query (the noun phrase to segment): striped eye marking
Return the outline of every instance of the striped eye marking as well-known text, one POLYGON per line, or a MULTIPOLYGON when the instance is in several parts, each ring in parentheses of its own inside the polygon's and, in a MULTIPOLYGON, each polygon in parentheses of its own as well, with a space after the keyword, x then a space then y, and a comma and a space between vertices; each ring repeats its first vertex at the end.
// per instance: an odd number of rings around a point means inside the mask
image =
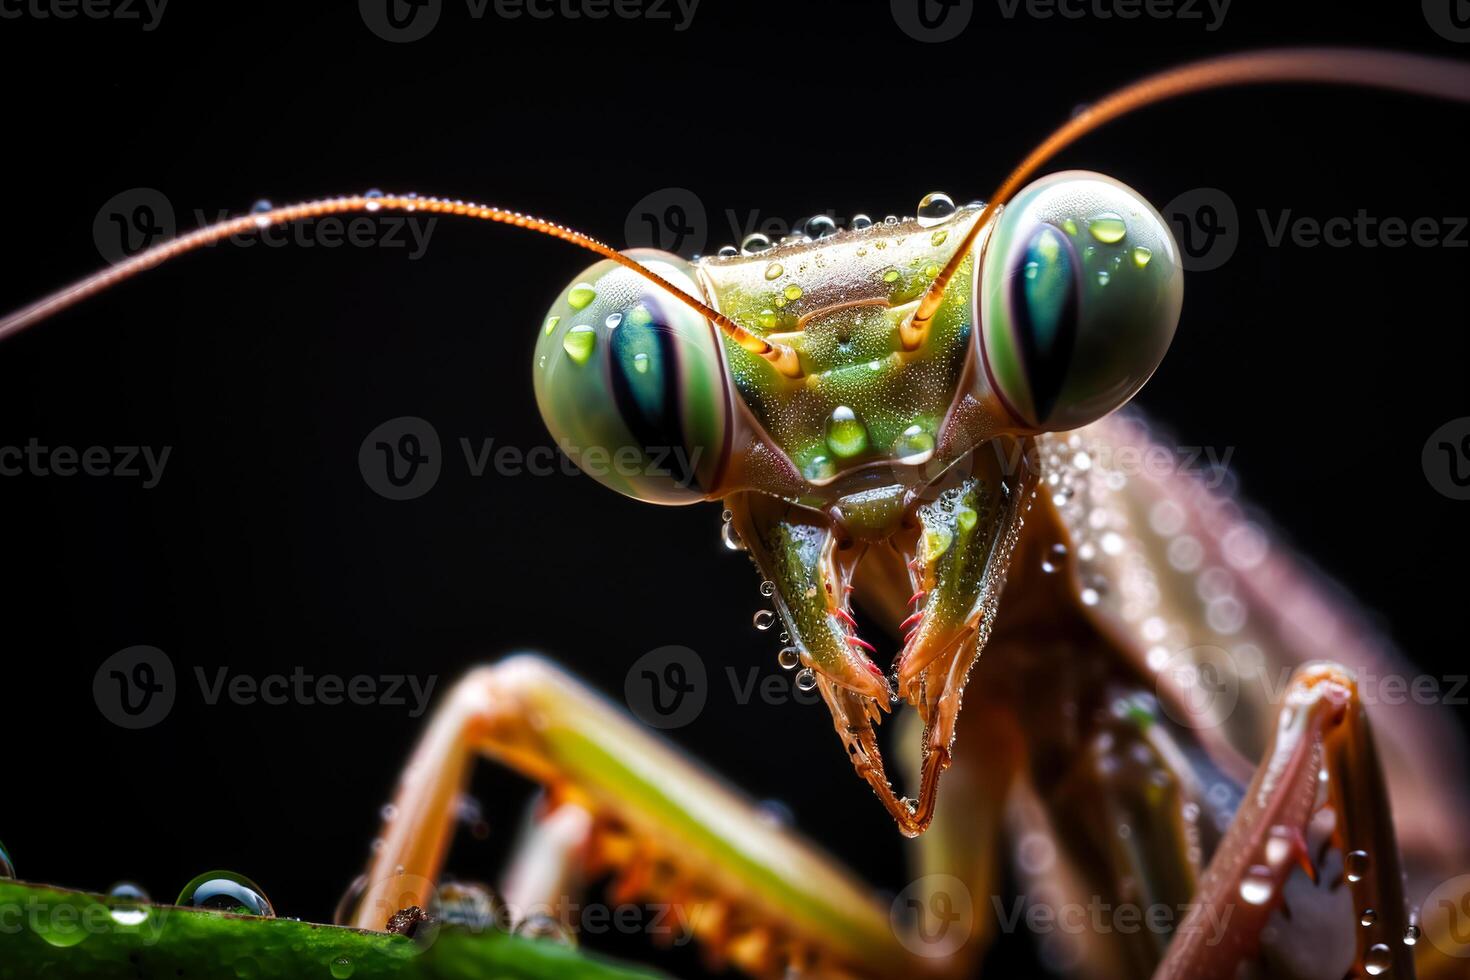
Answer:
POLYGON ((1142 197, 1120 183, 1100 174, 1072 171, 1041 178, 1019 193, 1001 214, 984 247, 976 295, 980 324, 977 335, 986 376, 994 393, 1021 426, 1037 431, 1060 431, 1079 427, 1110 413, 1130 399, 1157 368, 1172 339, 1182 303, 1182 277, 1177 248, 1167 224, 1142 197))
MULTIPOLYGON (((564 291, 548 313, 537 339, 533 376, 537 402, 545 422, 561 449, 586 473, 614 490, 647 502, 671 504, 703 501, 716 485, 729 452, 731 400, 718 333, 703 316, 610 259, 592 266, 564 291)), ((648 250, 629 253, 682 290, 700 296, 691 265, 674 255, 648 250)))

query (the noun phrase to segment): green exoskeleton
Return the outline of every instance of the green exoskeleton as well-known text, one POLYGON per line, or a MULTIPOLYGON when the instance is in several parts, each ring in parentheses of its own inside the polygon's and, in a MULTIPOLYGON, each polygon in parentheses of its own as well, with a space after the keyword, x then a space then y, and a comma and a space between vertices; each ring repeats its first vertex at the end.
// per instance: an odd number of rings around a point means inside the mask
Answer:
POLYGON ((1221 85, 1307 80, 1365 84, 1470 100, 1465 66, 1373 52, 1283 51, 1214 60, 1155 76, 1090 106, 1028 157, 986 204, 960 207, 931 194, 909 219, 866 220, 773 243, 758 238, 699 261, 647 250, 621 253, 558 225, 493 207, 408 195, 353 196, 287 207, 210 226, 143 254, 0 321, 2 337, 158 262, 248 228, 344 211, 417 210, 468 215, 552 234, 603 256, 559 294, 537 332, 532 368, 538 408, 560 447, 606 486, 652 504, 723 502, 726 543, 752 557, 776 611, 757 624, 784 632, 780 661, 826 700, 847 755, 907 836, 925 835, 918 858, 926 895, 952 880, 981 908, 959 943, 932 947, 898 934, 861 885, 559 671, 519 657, 466 678, 437 717, 407 772, 351 922, 373 929, 402 907, 427 903, 449 842, 454 801, 475 752, 493 755, 553 788, 553 804, 517 887, 554 893, 570 866, 619 867, 624 891, 698 896, 716 910, 698 931, 717 953, 758 974, 887 975, 917 967, 956 974, 971 967, 997 928, 985 896, 1000 896, 1007 870, 1029 892, 1084 906, 1089 898, 1188 912, 1156 929, 1053 933, 1043 951, 1056 969, 1085 976, 1410 975, 1458 975, 1442 944, 1418 942, 1424 930, 1449 928, 1441 908, 1410 909, 1432 883, 1466 867, 1461 774, 1443 718, 1384 708, 1366 713, 1354 675, 1396 662, 1231 500, 1182 475, 1132 471, 1123 460, 1153 446, 1139 418, 1117 413, 1160 366, 1180 318, 1184 280, 1170 228, 1145 199, 1115 179, 1082 171, 1035 175, 1055 151, 1100 124, 1150 102, 1221 85), (913 797, 897 794, 873 725, 902 701, 917 709, 913 797), (854 602, 902 637, 891 657, 857 634, 854 602))
POLYGON ((1163 219, 1137 193, 1102 175, 1068 171, 1036 181, 975 237, 980 207, 956 209, 940 194, 920 202, 918 217, 691 263, 666 254, 634 253, 648 267, 792 356, 791 371, 711 329, 706 318, 610 260, 591 267, 551 308, 536 346, 534 376, 538 404, 559 445, 576 461, 592 453, 637 455, 632 467, 584 465, 584 469, 619 491, 658 504, 724 499, 727 543, 751 551, 790 643, 781 656, 803 666, 798 682, 821 690, 853 761, 908 835, 928 827, 966 679, 992 628, 1012 551, 1037 496, 1036 435, 1078 428, 1120 408, 1154 372, 1172 339, 1183 296, 1178 251, 1163 219), (900 698, 917 705, 926 724, 922 785, 917 802, 896 798, 885 774, 871 722, 900 698), (891 625, 906 640, 891 669, 857 633, 852 606, 858 576, 870 574, 898 592, 874 600, 908 607, 891 625), (957 271, 925 330, 905 331, 927 289, 958 255, 957 271), (671 447, 693 462, 691 481, 656 463, 671 447))

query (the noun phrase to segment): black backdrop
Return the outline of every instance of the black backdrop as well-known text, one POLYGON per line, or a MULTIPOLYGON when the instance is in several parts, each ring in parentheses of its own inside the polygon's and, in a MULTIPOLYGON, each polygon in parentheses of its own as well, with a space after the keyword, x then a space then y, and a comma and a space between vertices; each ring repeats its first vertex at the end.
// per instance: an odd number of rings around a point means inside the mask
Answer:
MULTIPOLYGON (((562 244, 476 224, 441 221, 420 260, 406 248, 219 248, 143 278, 4 346, 0 354, 0 445, 173 447, 157 488, 121 478, 0 477, 4 530, 1 706, 7 750, 0 829, 24 877, 95 888, 133 877, 165 900, 201 869, 231 867, 259 880, 283 914, 322 919, 361 864, 398 766, 421 726, 400 707, 205 705, 193 670, 434 675, 443 684, 470 665, 518 648, 551 651, 615 697, 634 658, 665 643, 693 646, 711 667, 775 669, 773 641, 749 626, 759 601, 751 568, 719 545, 717 506, 654 510, 577 478, 472 478, 456 455, 459 437, 529 448, 546 442, 530 393, 530 351, 543 308, 588 259, 562 244), (412 503, 383 500, 359 476, 357 447, 374 425, 403 414, 431 420, 449 453, 437 487, 412 503), (184 687, 167 720, 142 732, 115 728, 93 702, 92 677, 106 656, 137 643, 167 651, 184 687)), ((183 228, 203 214, 375 186, 487 200, 554 217, 621 244, 630 208, 661 187, 688 187, 707 208, 710 250, 732 237, 725 214, 791 219, 811 211, 905 213, 929 189, 982 198, 1031 145, 1080 103, 1143 73, 1196 56, 1280 43, 1367 43, 1465 57, 1413 4, 1382 5, 1370 15, 1328 3, 1233 3, 1215 31, 1204 20, 1005 17, 1001 4, 979 3, 959 40, 921 44, 898 28, 887 4, 703 1, 687 31, 652 19, 473 19, 453 0, 427 39, 391 45, 370 32, 355 6, 170 4, 153 31, 132 20, 0 19, 0 76, 5 96, 3 307, 14 307, 100 264, 93 220, 113 196, 143 186, 163 192, 183 228)), ((1220 268, 1191 275, 1177 343, 1139 402, 1189 444, 1232 448, 1243 491, 1268 508, 1301 547, 1370 602, 1396 639, 1433 673, 1462 672, 1467 506, 1435 493, 1421 469, 1420 449, 1434 428, 1466 411, 1465 237, 1458 247, 1270 247, 1257 215, 1448 217, 1470 213, 1461 147, 1470 116, 1463 107, 1348 89, 1216 93, 1149 110, 1087 139, 1057 162, 1115 174, 1161 205, 1193 187, 1221 188, 1240 210, 1236 253, 1220 268)), ((880 887, 901 888, 905 845, 844 760, 821 707, 739 703, 718 685, 703 713, 675 737, 755 795, 783 800, 802 826, 880 887)), ((486 770, 475 779, 493 835, 458 846, 452 864, 464 875, 489 875, 526 787, 486 770)))

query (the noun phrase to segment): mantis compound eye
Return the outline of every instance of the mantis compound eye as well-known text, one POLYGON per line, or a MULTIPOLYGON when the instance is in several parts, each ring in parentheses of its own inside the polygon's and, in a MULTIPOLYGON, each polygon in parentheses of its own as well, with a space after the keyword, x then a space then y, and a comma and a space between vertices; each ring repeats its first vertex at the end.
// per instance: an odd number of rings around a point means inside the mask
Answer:
MULTIPOLYGON (((537 338, 533 370, 535 395, 543 420, 560 447, 583 471, 615 491, 650 503, 681 504, 707 499, 723 465, 732 412, 720 339, 708 319, 653 284, 611 260, 605 260, 588 268, 560 295, 549 311, 537 338)), ((694 278, 694 266, 677 256, 656 250, 634 250, 626 253, 677 287, 697 297, 704 295, 694 278)))
POLYGON ((1043 431, 1066 430, 1090 423, 1126 403, 1156 370, 1173 337, 1182 303, 1182 276, 1176 243, 1161 216, 1137 193, 1106 175, 1072 170, 1048 176, 1025 187, 1004 209, 986 244, 976 300, 981 321, 980 342, 990 382, 1018 420, 1043 431))

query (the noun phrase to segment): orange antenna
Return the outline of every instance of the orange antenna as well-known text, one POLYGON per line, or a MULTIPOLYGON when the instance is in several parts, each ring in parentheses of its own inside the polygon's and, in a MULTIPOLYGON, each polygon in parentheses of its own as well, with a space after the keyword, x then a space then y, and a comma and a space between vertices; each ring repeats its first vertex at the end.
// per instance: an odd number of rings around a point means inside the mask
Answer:
POLYGON ((134 276, 184 254, 233 236, 299 220, 361 211, 374 212, 382 210, 468 216, 540 232, 594 252, 634 272, 702 314, 743 348, 770 361, 782 374, 796 379, 803 375, 796 352, 788 346, 763 339, 633 259, 587 235, 540 218, 491 206, 441 198, 374 194, 346 196, 299 203, 221 221, 200 228, 153 247, 53 293, 0 320, 0 340, 134 276))
POLYGON ((931 284, 910 320, 901 327, 901 337, 908 350, 919 346, 949 284, 986 224, 1047 160, 1080 137, 1117 118, 1154 103, 1205 90, 1241 85, 1287 82, 1331 83, 1387 89, 1460 101, 1470 101, 1470 64, 1410 54, 1347 48, 1287 48, 1225 56, 1187 64, 1134 82, 1090 105, 1050 135, 1013 170, 985 205, 945 267, 931 284))

